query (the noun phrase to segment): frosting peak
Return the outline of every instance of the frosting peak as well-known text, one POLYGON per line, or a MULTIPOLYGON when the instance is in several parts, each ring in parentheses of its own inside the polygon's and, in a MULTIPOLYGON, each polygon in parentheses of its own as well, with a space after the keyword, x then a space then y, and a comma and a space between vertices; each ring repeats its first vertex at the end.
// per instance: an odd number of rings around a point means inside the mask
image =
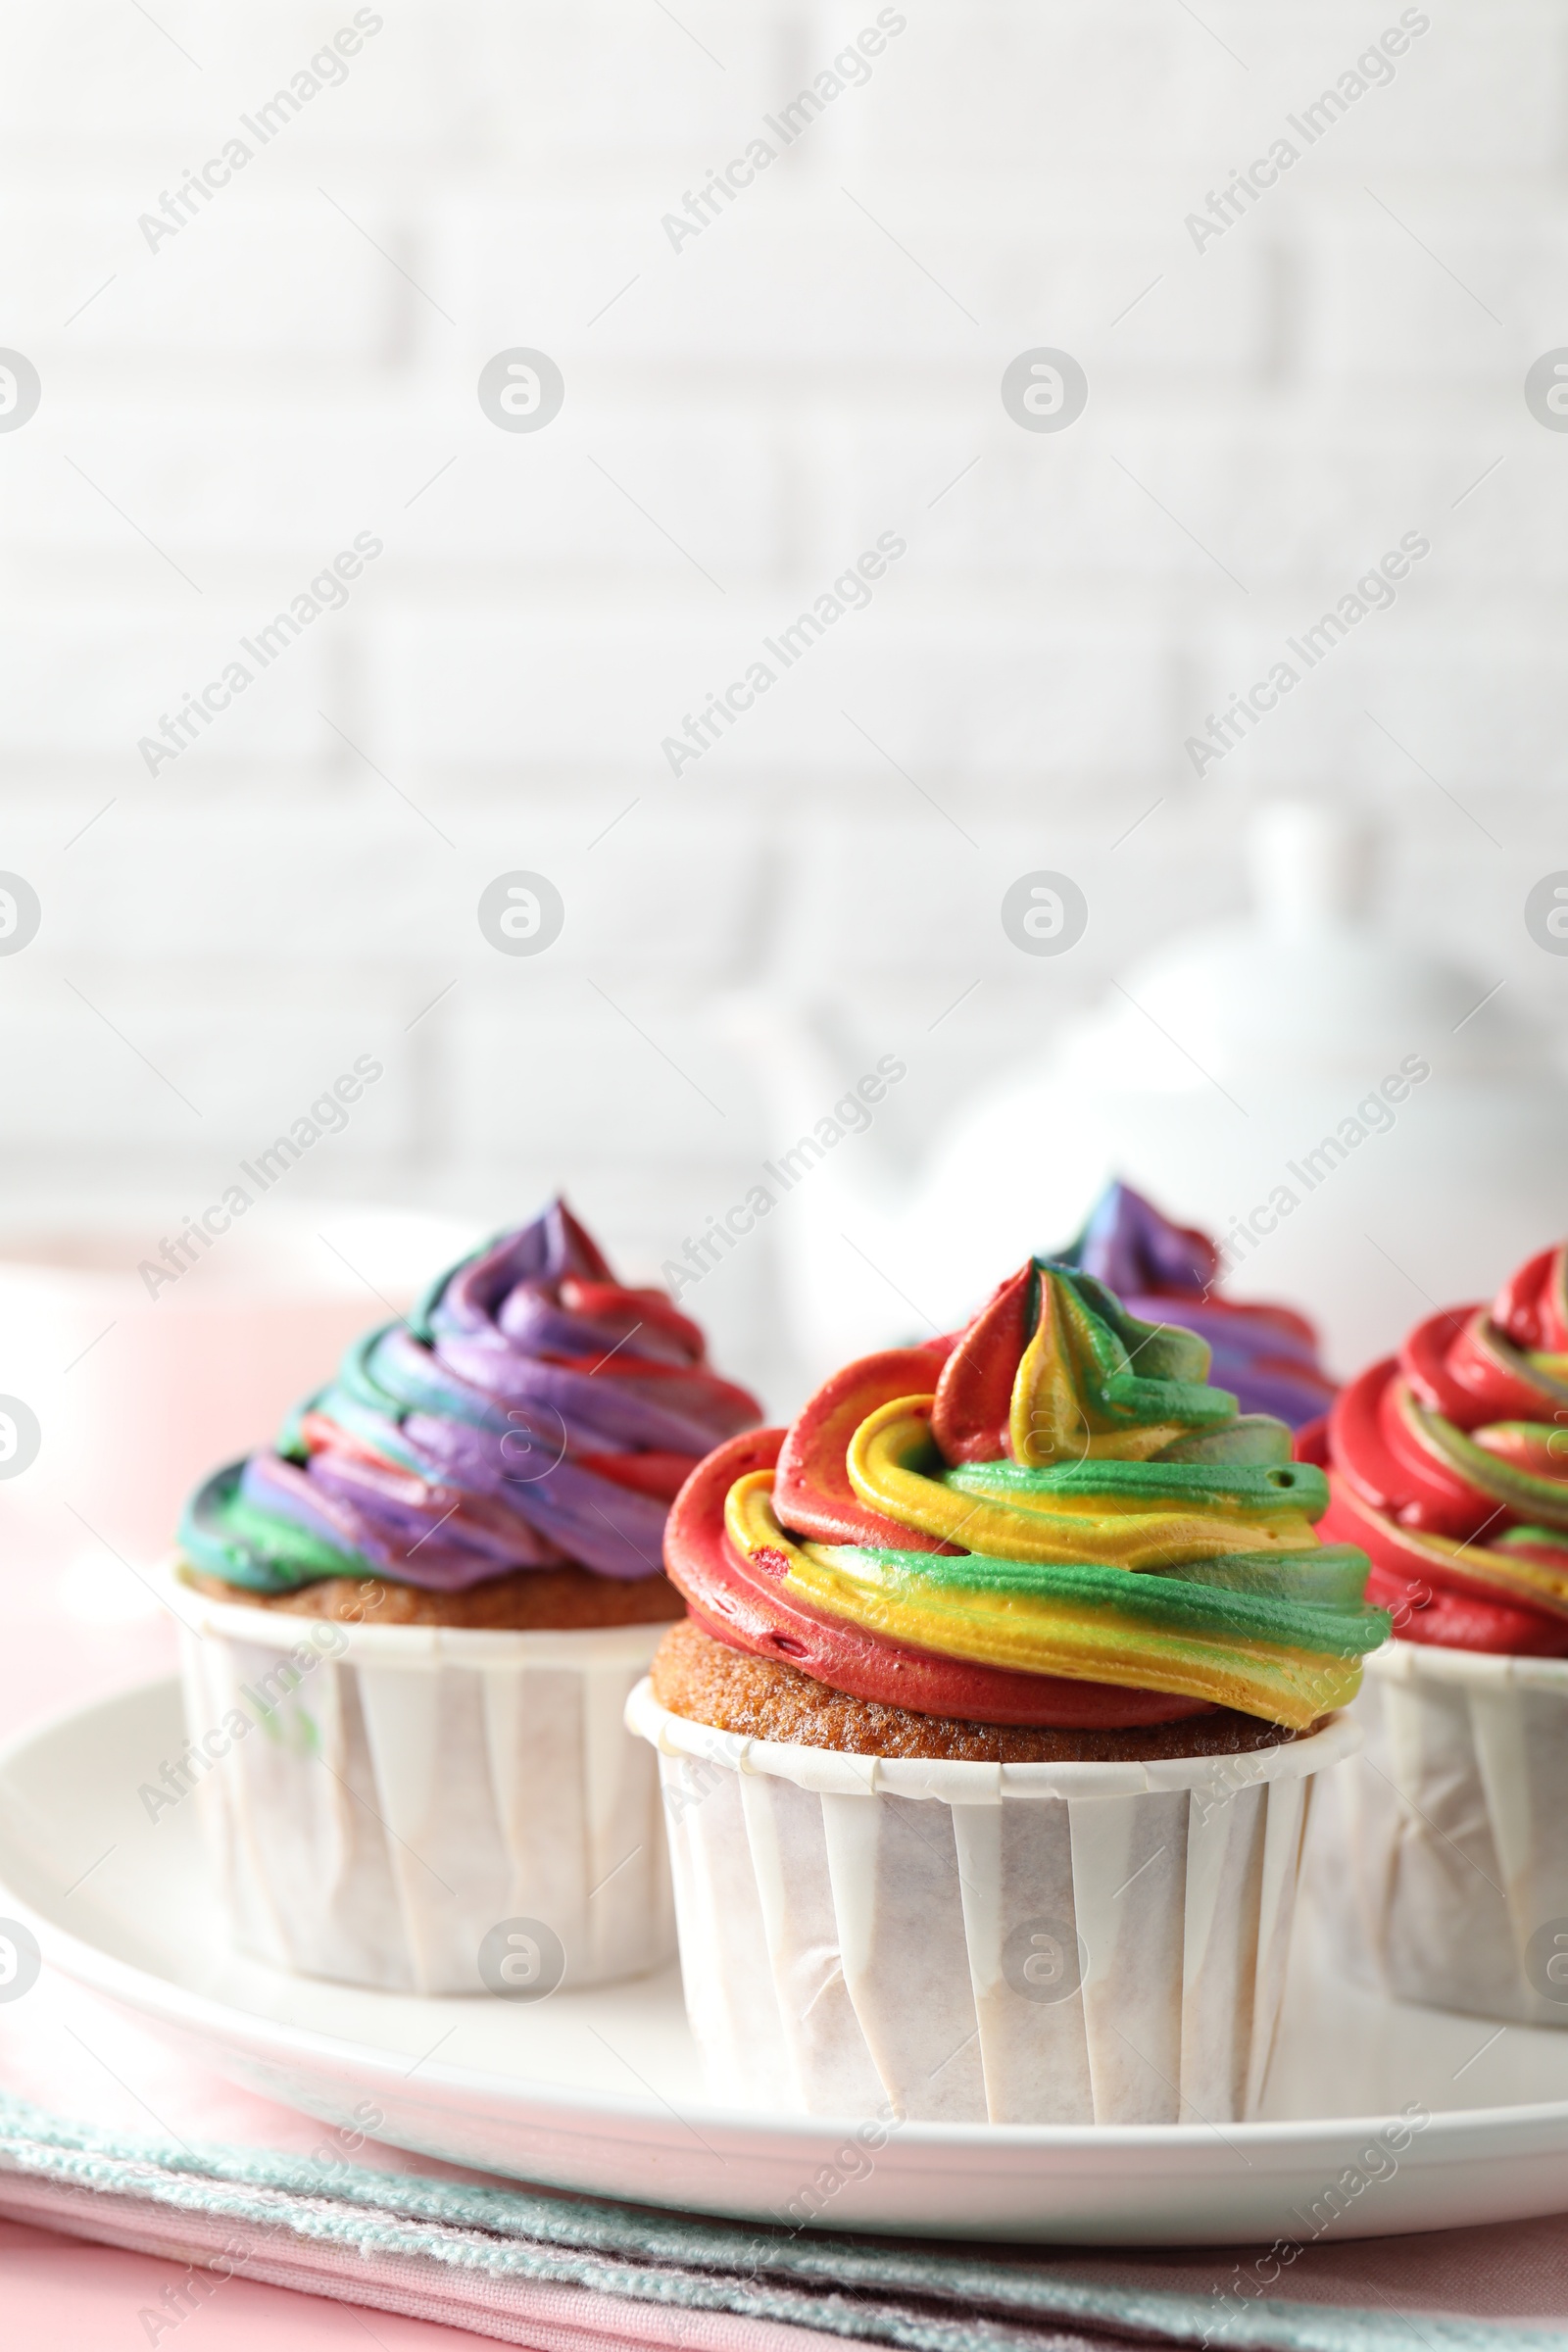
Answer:
POLYGON ((504 1235, 433 1282, 406 1321, 380 1327, 350 1346, 332 1382, 291 1414, 276 1446, 214 1475, 187 1505, 180 1544, 195 1566, 237 1586, 277 1592, 325 1576, 376 1573, 432 1591, 454 1592, 518 1568, 578 1564, 620 1579, 658 1573, 666 1506, 703 1454, 760 1418, 755 1398, 708 1369, 703 1334, 660 1290, 622 1287, 587 1232, 559 1200, 528 1227, 504 1235))
POLYGON ((1274 1414, 1296 1429, 1316 1418, 1331 1404, 1336 1390, 1317 1360, 1315 1332, 1303 1317, 1281 1305, 1232 1299, 1218 1295, 1222 1253, 1203 1232, 1176 1225, 1127 1184, 1116 1181, 1107 1186, 1076 1240, 1060 1253, 1060 1261, 1095 1276, 1122 1300, 1129 1313, 1155 1324, 1172 1315, 1210 1345, 1215 1382, 1236 1394, 1243 1410, 1274 1414))
POLYGON ((1209 1348, 1192 1332, 1132 1317, 1102 1282, 1066 1264, 1032 1260, 1004 1283, 964 1332, 925 1349, 892 1350, 849 1366, 812 1398, 789 1432, 760 1433, 717 1453, 679 1496, 666 1536, 666 1563, 701 1624, 741 1647, 787 1657, 850 1694, 985 1721, 1069 1725, 1165 1720, 1220 1703, 1299 1728, 1354 1693, 1359 1655, 1385 1639, 1386 1619, 1361 1604, 1366 1558, 1348 1545, 1320 1545, 1312 1526, 1329 1502, 1322 1470, 1291 1459, 1290 1431, 1269 1416, 1238 1414, 1235 1396, 1208 1384, 1209 1348))

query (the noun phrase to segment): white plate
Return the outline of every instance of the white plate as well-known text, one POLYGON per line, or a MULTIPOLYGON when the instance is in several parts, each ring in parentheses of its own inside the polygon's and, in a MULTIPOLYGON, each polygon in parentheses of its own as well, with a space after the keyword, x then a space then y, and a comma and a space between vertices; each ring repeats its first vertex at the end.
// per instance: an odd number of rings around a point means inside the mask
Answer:
POLYGON ((136 1793, 183 1744, 177 1687, 172 1681, 121 1694, 28 1736, 0 1759, 0 1906, 30 1920, 52 1964, 138 2016, 169 2041, 238 2082, 334 2124, 351 2124, 356 2103, 369 2098, 385 2113, 384 2139, 484 2171, 573 2189, 746 2219, 798 2221, 816 2181, 821 2226, 938 2236, 1135 2243, 1219 2243, 1311 2237, 1326 2214, 1336 2236, 1378 2234, 1537 2215, 1568 2208, 1568 2032, 1533 2031, 1390 2005, 1319 1974, 1299 1948, 1264 2121, 1245 2125, 1089 2129, 904 2125, 874 2156, 847 2148, 849 2127, 705 2104, 674 1973, 521 2007, 494 2000, 385 1995, 274 1973, 226 1951, 188 1799, 151 1823, 136 1793), (1402 2153, 1357 2169, 1386 2177, 1328 2197, 1378 2129, 1410 2101, 1433 2113, 1402 2153))

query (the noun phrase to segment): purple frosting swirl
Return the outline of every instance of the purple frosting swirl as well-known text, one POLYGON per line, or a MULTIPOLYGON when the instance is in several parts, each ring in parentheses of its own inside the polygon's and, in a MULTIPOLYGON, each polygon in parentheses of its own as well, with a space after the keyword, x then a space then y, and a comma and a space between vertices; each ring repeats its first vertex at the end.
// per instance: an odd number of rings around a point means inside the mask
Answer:
POLYGON ((295 1413, 275 1447, 211 1479, 189 1505, 181 1538, 195 1564, 237 1585, 277 1592, 324 1575, 375 1573, 436 1592, 458 1591, 510 1570, 575 1564, 623 1580, 660 1572, 666 1508, 688 1474, 713 1446, 760 1420, 757 1399, 708 1369, 703 1333, 659 1290, 621 1286, 592 1240, 559 1200, 534 1224, 501 1237, 435 1283, 407 1323, 375 1330, 348 1349, 333 1383, 295 1413))

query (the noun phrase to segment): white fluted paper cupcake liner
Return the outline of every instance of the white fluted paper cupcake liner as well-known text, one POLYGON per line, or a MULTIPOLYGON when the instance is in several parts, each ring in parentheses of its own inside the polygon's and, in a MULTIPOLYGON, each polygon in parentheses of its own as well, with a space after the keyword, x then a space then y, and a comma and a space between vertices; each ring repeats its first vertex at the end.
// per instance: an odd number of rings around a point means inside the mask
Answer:
POLYGON ((277 1967, 374 1987, 433 1993, 483 1991, 477 1952, 485 1936, 503 1922, 542 1922, 562 1944, 568 1987, 644 1973, 670 1958, 675 1938, 663 1817, 654 1760, 622 1724, 627 1695, 646 1670, 663 1626, 537 1633, 335 1623, 205 1597, 174 1567, 167 1585, 179 1621, 188 1745, 164 1786, 194 1790, 237 1945, 277 1967))
POLYGON ((1357 1745, 1358 1730, 1343 1715, 1310 1738, 1240 1755, 1133 1763, 1016 1765, 885 1759, 740 1738, 669 1714, 643 1683, 630 1698, 626 1722, 660 1750, 687 2005, 710 2096, 721 2101, 856 2117, 888 2112, 932 2121, 1105 2124, 1238 2119, 1256 2107, 1277 2027, 1311 1777, 1357 1745))
POLYGON ((1314 1828, 1306 1876, 1313 1907, 1327 1922, 1331 1946, 1351 1975, 1396 1998, 1514 2023, 1568 2026, 1568 1660, 1489 1655, 1397 1642, 1371 1658, 1354 1713, 1366 1732, 1364 1753, 1341 1776, 1314 1828))

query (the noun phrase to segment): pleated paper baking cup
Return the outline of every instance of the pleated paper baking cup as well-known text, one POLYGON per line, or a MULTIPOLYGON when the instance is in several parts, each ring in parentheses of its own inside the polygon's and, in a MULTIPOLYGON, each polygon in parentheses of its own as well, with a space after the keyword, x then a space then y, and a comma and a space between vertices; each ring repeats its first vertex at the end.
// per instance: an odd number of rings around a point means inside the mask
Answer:
POLYGON ((198 1594, 176 1564, 166 1587, 180 1620, 187 1746, 162 1776, 172 1803, 194 1795, 238 1947, 281 1969, 380 1988, 434 1993, 490 1991, 522 1998, 640 1974, 669 1959, 675 1939, 663 1817, 654 1758, 624 1728, 624 1708, 665 1628, 657 1624, 603 1630, 525 1633, 320 1621, 198 1594))
POLYGON ((660 1750, 688 2014, 714 2100, 850 2117, 883 2114, 955 2123, 1145 2124, 1244 2118, 1258 2102, 1278 2023, 1306 1812, 1315 1774, 1352 1751, 1360 1734, 1343 1715, 1311 1737, 1245 1754, 1165 1761, 1018 1765, 878 1758, 740 1738, 669 1714, 644 1682, 632 1695, 626 1721, 660 1750))
POLYGON ((1349 1974, 1396 1998, 1513 2023, 1568 2026, 1568 1661, 1484 1654, 1397 1642, 1370 1659, 1354 1712, 1365 1731, 1364 1752, 1337 1781, 1313 1832, 1308 1871, 1313 1907, 1327 1922, 1331 1943, 1349 1974))

